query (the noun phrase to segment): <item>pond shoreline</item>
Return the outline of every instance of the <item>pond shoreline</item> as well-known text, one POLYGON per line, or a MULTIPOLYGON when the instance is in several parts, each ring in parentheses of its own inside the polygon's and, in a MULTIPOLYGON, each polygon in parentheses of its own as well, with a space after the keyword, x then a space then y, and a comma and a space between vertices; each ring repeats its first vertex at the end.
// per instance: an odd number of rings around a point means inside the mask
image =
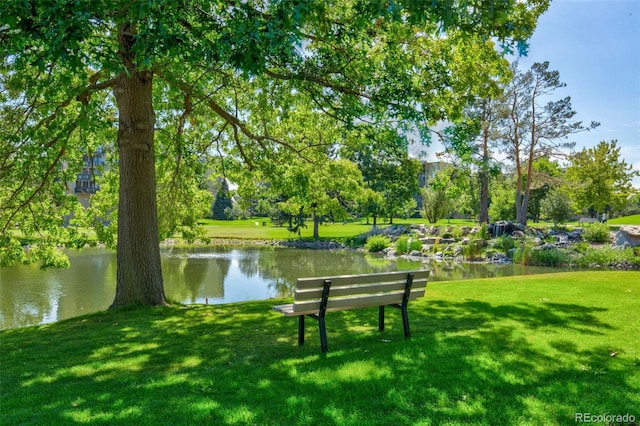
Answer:
MULTIPOLYGON (((218 247, 264 247, 306 249, 315 250, 344 250, 367 251, 361 246, 355 247, 333 240, 315 240, 301 239, 279 240, 231 238, 214 238, 205 243, 197 240, 194 244, 182 244, 176 239, 167 239, 161 243, 161 248, 218 247)), ((436 238, 444 243, 457 246, 457 253, 432 252, 424 249, 421 251, 415 250, 410 253, 398 253, 391 247, 383 251, 386 259, 392 260, 403 259, 425 263, 434 262, 447 262, 461 264, 483 263, 488 264, 509 264, 514 262, 509 254, 497 253, 491 256, 486 256, 484 252, 478 258, 467 259, 461 254, 463 246, 469 244, 469 238, 458 240, 454 238, 436 238)), ((533 250, 570 249, 575 243, 582 242, 580 229, 564 235, 563 242, 560 246, 544 242, 544 236, 540 230, 531 227, 530 232, 537 233, 539 243, 533 250)), ((402 225, 397 225, 371 232, 367 235, 382 234, 390 237, 391 241, 395 241, 401 236, 413 231, 420 231, 424 241, 433 240, 433 237, 425 238, 426 225, 414 225, 409 228, 402 225)), ((622 262, 595 263, 589 265, 589 269, 630 270, 635 271, 640 270, 640 262, 620 261, 622 262)), ((607 244, 597 245, 590 244, 590 247, 596 250, 610 248, 607 244)), ((485 249, 495 245, 496 237, 485 242, 485 249)), ((579 268, 579 265, 546 265, 553 267, 570 267, 579 268)), ((470 236, 478 232, 471 231, 464 234, 470 236)), ((611 233, 612 241, 616 241, 615 235, 611 233)), ((557 235, 552 232, 552 236, 557 235)))

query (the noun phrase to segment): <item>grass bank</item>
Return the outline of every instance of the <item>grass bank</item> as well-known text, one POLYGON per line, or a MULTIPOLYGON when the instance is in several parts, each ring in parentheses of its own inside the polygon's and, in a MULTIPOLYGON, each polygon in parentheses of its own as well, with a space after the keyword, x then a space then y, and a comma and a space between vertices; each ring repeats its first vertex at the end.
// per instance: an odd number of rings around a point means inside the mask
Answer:
MULTIPOLYGON (((313 224, 309 221, 306 226, 300 230, 300 235, 289 232, 286 225, 280 226, 273 224, 269 218, 257 218, 253 219, 227 221, 221 220, 204 219, 198 222, 204 227, 208 237, 215 238, 249 239, 264 240, 283 240, 303 238, 311 239, 313 235, 313 224)), ((367 233, 372 230, 372 222, 368 223, 364 221, 341 223, 324 223, 319 226, 319 239, 343 241, 356 238, 367 233)), ((409 219, 394 219, 393 225, 404 225, 408 227, 412 224, 425 224, 427 219, 415 218, 409 219)), ((472 221, 451 219, 451 220, 444 219, 437 222, 438 225, 459 225, 474 226, 472 221)), ((382 228, 390 225, 379 219, 377 227, 382 228)))
POLYGON ((640 415, 640 341, 636 338, 640 323, 640 272, 588 272, 514 277, 456 282, 434 282, 429 285, 426 296, 409 306, 413 337, 405 341, 397 312, 389 312, 385 333, 377 332, 377 309, 330 313, 327 321, 329 354, 321 356, 315 323, 310 322, 307 345, 297 348, 296 321, 271 311, 270 306, 281 300, 210 306, 174 306, 165 308, 117 310, 72 319, 54 324, 0 332, 1 377, 0 424, 71 424, 75 423, 157 425, 194 424, 237 425, 304 425, 327 424, 343 425, 542 424, 575 424, 575 413, 640 415))

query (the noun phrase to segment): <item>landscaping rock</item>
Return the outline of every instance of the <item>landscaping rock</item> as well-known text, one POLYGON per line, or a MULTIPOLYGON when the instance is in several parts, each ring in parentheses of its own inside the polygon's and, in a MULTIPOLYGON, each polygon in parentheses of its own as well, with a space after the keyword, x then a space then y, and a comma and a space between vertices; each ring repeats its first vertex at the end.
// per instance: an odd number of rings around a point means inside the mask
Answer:
POLYGON ((622 226, 619 231, 615 233, 612 246, 629 247, 633 247, 640 246, 640 226, 622 226))

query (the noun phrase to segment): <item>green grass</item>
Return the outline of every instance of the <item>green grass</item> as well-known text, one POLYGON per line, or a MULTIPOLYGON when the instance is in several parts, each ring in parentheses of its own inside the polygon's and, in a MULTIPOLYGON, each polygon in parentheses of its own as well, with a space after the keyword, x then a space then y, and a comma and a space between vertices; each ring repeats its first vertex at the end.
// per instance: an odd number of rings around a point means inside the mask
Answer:
POLYGON ((80 317, 53 324, 1 332, 0 424, 70 424, 74 423, 156 425, 195 424, 236 425, 377 425, 509 424, 538 425, 575 424, 575 413, 640 415, 640 296, 640 272, 581 272, 453 282, 430 282, 426 297, 413 302, 409 307, 413 338, 404 340, 398 312, 388 312, 385 333, 377 332, 377 309, 329 313, 327 319, 329 354, 320 355, 316 324, 309 320, 307 345, 297 348, 296 319, 283 317, 269 309, 280 300, 209 306, 175 306, 163 308, 117 310, 80 317))
POLYGON ((640 225, 640 215, 631 215, 633 216, 628 216, 616 218, 611 219, 607 221, 608 224, 615 225, 640 225))
MULTIPOLYGON (((200 221, 210 238, 224 238, 276 240, 299 239, 297 238, 310 239, 313 235, 313 221, 306 221, 307 227, 301 229, 300 236, 288 231, 286 225, 278 226, 274 224, 267 218, 256 218, 252 219, 227 221, 221 220, 204 219, 200 221), (261 225, 265 222, 266 226, 261 225)), ((344 223, 340 222, 321 224, 319 228, 320 239, 331 240, 343 240, 356 237, 368 233, 372 228, 372 221, 368 224, 364 221, 344 223)), ((394 225, 426 224, 427 220, 419 218, 394 219, 394 225)), ((473 222, 464 220, 457 220, 451 219, 450 225, 461 225, 473 226, 473 222)), ((378 227, 383 228, 390 225, 382 220, 378 220, 378 227)), ((445 226, 450 222, 446 218, 436 224, 445 226)))

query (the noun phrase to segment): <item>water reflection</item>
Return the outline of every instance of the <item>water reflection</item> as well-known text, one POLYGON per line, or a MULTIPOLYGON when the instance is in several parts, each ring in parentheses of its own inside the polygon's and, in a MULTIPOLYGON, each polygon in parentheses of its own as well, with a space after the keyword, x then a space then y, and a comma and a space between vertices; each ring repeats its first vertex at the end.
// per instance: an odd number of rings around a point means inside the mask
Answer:
MULTIPOLYGON (((549 269, 527 269, 514 265, 491 265, 425 264, 407 259, 389 260, 376 255, 352 251, 327 251, 263 248, 200 248, 196 249, 167 249, 162 252, 162 264, 166 294, 169 300, 184 303, 225 303, 290 296, 297 278, 302 277, 365 273, 427 268, 432 271, 432 280, 452 280, 489 277, 549 271, 549 269)), ((35 265, 0 268, 0 329, 12 328, 51 322, 101 310, 107 309, 115 296, 116 276, 116 254, 105 250, 93 249, 71 253, 71 268, 64 270, 41 270, 35 265)))

